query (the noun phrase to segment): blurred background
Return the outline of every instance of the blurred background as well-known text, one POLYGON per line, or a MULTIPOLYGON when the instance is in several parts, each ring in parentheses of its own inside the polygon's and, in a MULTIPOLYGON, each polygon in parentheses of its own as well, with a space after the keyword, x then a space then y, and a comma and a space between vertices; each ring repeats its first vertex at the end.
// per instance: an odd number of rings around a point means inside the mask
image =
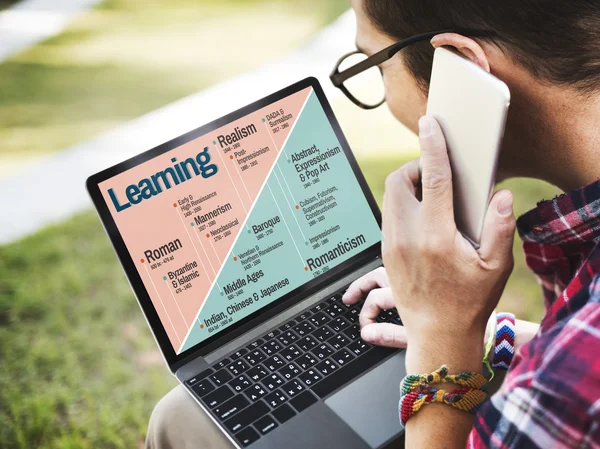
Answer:
MULTIPOLYGON (((403 163, 418 156, 418 139, 393 120, 386 106, 373 111, 360 110, 329 85, 327 76, 338 57, 354 48, 354 19, 346 0, 143 0, 28 0, 21 2, 0 0, 0 448, 142 448, 149 415, 156 401, 176 384, 163 362, 112 249, 84 191, 86 176, 167 140, 308 75, 318 75, 374 193, 381 202, 385 176, 403 163)), ((516 267, 499 307, 524 319, 539 321, 544 310, 538 284, 525 267, 518 238, 515 243, 516 267)), ((545 183, 516 179, 503 185, 513 190, 518 214, 555 195, 556 190, 545 183)))

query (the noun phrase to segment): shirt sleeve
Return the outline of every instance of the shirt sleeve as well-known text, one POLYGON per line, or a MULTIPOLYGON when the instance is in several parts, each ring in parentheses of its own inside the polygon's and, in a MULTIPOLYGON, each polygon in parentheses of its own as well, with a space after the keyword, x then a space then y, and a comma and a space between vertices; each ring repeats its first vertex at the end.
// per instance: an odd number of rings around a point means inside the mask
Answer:
POLYGON ((560 322, 519 349, 512 363, 500 390, 482 405, 476 416, 474 425, 467 442, 467 449, 575 448, 600 449, 600 375, 600 316, 600 282, 598 282, 586 304, 574 314, 560 322))

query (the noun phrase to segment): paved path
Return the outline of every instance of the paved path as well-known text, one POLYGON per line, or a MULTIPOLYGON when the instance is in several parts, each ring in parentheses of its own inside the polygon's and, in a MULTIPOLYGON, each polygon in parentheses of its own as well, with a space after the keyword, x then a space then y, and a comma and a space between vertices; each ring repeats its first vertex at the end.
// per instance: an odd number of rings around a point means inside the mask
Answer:
MULTIPOLYGON (((310 42, 287 57, 253 72, 244 74, 185 98, 143 116, 116 129, 100 135, 86 142, 76 145, 17 174, 0 179, 0 202, 3 211, 0 215, 0 243, 6 243, 22 237, 52 223, 56 223, 66 219, 82 209, 89 208, 91 204, 85 188, 85 180, 91 174, 160 144, 307 76, 316 76, 322 83, 327 95, 331 99, 341 94, 328 81, 328 75, 336 59, 351 47, 354 41, 355 25, 353 13, 349 11, 332 24, 326 27, 310 42)), ((48 3, 67 4, 56 0, 48 0, 48 3)), ((40 0, 27 3, 45 3, 40 0)))
POLYGON ((77 14, 98 4, 102 0, 24 0, 0 12, 0 62, 17 53, 35 44, 60 33, 77 14))

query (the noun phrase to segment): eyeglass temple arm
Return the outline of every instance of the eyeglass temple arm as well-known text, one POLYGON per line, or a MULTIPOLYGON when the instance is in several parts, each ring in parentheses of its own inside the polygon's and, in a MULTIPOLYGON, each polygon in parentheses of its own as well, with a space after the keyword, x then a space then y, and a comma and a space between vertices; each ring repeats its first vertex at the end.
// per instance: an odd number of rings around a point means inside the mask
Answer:
POLYGON ((487 37, 494 36, 495 33, 488 31, 473 30, 469 31, 463 30, 443 30, 416 35, 396 43, 378 52, 357 64, 339 73, 339 67, 343 60, 352 54, 358 53, 358 51, 351 52, 340 58, 330 76, 332 82, 337 88, 341 85, 348 79, 376 65, 378 65, 392 58, 394 55, 407 46, 420 41, 428 40, 439 34, 448 33, 459 33, 475 37, 487 37))

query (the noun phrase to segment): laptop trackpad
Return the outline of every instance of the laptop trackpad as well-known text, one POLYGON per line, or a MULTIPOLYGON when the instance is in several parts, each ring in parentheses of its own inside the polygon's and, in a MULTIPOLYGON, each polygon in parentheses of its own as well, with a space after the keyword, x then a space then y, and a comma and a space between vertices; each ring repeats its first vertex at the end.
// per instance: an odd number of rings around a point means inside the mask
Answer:
POLYGON ((405 375, 405 351, 402 351, 325 400, 326 404, 373 448, 377 448, 402 432, 398 417, 399 383, 405 375))

